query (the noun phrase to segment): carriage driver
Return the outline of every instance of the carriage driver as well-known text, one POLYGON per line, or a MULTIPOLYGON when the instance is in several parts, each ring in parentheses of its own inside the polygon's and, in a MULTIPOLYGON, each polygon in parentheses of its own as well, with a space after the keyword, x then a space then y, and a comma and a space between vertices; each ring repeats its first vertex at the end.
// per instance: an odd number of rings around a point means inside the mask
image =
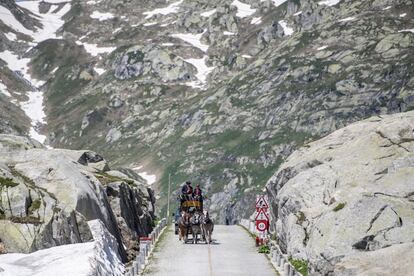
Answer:
POLYGON ((193 193, 193 189, 190 181, 186 181, 186 182, 183 186, 181 192, 182 193, 182 197, 181 199, 182 201, 189 200, 193 193))

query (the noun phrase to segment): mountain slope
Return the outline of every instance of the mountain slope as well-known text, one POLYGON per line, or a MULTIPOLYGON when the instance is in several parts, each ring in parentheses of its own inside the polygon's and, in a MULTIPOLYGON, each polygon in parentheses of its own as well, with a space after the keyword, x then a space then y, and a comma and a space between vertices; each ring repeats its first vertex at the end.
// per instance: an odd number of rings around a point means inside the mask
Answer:
POLYGON ((30 52, 32 76, 46 82, 43 87, 47 118, 45 131, 52 146, 76 149, 87 147, 104 154, 117 166, 127 166, 158 175, 159 205, 165 205, 169 173, 175 189, 187 178, 200 183, 208 193, 210 209, 220 222, 234 223, 241 217, 251 214, 246 208, 283 161, 295 148, 353 122, 375 115, 406 111, 413 108, 413 44, 414 40, 411 1, 313 1, 309 0, 281 1, 143 1, 125 2, 103 1, 72 1, 63 26, 58 32, 63 37, 38 43, 30 52))

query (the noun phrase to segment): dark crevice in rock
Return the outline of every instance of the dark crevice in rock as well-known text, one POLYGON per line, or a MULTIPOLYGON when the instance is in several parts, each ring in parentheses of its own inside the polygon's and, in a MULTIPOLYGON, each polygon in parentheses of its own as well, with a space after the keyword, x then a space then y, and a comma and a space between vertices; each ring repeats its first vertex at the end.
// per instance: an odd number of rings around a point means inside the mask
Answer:
POLYGON ((393 153, 391 154, 377 158, 376 160, 386 159, 387 158, 391 157, 395 155, 395 153, 393 153))
POLYGON ((387 168, 382 171, 375 173, 375 175, 383 175, 388 173, 388 168, 387 168))
POLYGON ((361 240, 354 244, 353 245, 352 247, 355 249, 366 251, 369 251, 369 248, 372 243, 373 243, 375 236, 376 235, 368 235, 370 236, 366 236, 361 240))
POLYGON ((79 163, 86 166, 89 163, 95 163, 99 162, 104 161, 104 158, 101 156, 92 152, 84 152, 79 159, 78 162, 79 163))
POLYGON ((388 206, 389 205, 384 205, 384 206, 380 208, 380 209, 374 217, 375 218, 371 219, 369 228, 365 231, 368 232, 371 230, 371 229, 374 223, 379 217, 382 213, 388 206))
POLYGON ((378 181, 384 177, 386 175, 383 175, 379 176, 379 177, 374 180, 377 181, 378 181))
POLYGON ((408 152, 410 152, 410 150, 405 147, 400 144, 402 144, 408 141, 404 141, 400 143, 395 143, 397 142, 391 141, 393 140, 385 136, 382 132, 378 131, 375 132, 382 138, 385 139, 391 143, 390 145, 385 145, 382 147, 390 147, 394 145, 403 149, 408 152))
POLYGON ((403 226, 403 222, 401 216, 399 216, 399 215, 391 206, 390 208, 395 214, 398 218, 398 220, 395 227, 401 227, 403 226))
POLYGON ((374 197, 378 195, 386 196, 390 197, 399 198, 404 198, 404 197, 396 195, 389 194, 381 192, 376 192, 372 195, 374 195, 374 197))

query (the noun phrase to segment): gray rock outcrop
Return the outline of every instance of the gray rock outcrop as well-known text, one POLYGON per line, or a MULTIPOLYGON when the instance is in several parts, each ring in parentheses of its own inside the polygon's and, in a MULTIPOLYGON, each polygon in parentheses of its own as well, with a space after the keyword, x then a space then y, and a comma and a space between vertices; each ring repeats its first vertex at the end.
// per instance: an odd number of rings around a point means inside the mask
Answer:
POLYGON ((110 171, 107 162, 98 154, 88 151, 75 151, 55 149, 47 149, 35 141, 21 137, 9 135, 0 135, 0 214, 0 241, 4 246, 6 252, 18 252, 27 253, 46 248, 67 244, 87 242, 93 238, 87 221, 99 219, 116 239, 119 245, 117 249, 123 261, 127 261, 134 256, 138 248, 130 245, 132 241, 136 242, 139 237, 148 234, 152 229, 152 222, 154 218, 154 198, 151 191, 145 187, 142 179, 133 179, 118 171, 110 171), (112 191, 123 191, 116 193, 112 191))
POLYGON ((119 54, 113 66, 116 79, 123 80, 138 77, 150 77, 150 76, 159 78, 163 82, 186 81, 194 80, 193 70, 189 64, 179 57, 178 57, 167 50, 155 45, 149 45, 144 47, 140 46, 135 46, 128 49, 123 53, 119 54))
POLYGON ((396 271, 402 272, 412 271, 414 265, 408 260, 414 258, 414 206, 413 202, 414 190, 414 112, 373 117, 341 129, 322 139, 306 145, 292 154, 268 182, 266 187, 272 204, 273 227, 282 250, 294 258, 308 261, 311 275, 389 275, 396 271), (381 263, 381 259, 393 261, 381 263))

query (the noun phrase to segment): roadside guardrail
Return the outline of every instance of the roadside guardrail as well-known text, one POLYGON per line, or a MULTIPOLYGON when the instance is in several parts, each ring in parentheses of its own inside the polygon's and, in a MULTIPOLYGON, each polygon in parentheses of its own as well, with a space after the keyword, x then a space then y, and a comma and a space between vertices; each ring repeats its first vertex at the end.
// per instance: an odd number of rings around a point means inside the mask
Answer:
POLYGON ((148 259, 151 254, 158 239, 167 226, 167 221, 164 217, 147 237, 140 237, 140 249, 138 254, 130 267, 125 274, 127 276, 136 276, 140 274, 148 263, 148 259))
MULTIPOLYGON (((281 276, 304 276, 299 272, 297 271, 293 265, 289 262, 289 258, 287 254, 283 254, 283 253, 278 245, 274 240, 269 242, 270 253, 268 255, 272 264, 281 276)), ((257 233, 254 221, 247 219, 242 219, 239 224, 243 227, 248 231, 254 235, 257 235, 257 233)))

